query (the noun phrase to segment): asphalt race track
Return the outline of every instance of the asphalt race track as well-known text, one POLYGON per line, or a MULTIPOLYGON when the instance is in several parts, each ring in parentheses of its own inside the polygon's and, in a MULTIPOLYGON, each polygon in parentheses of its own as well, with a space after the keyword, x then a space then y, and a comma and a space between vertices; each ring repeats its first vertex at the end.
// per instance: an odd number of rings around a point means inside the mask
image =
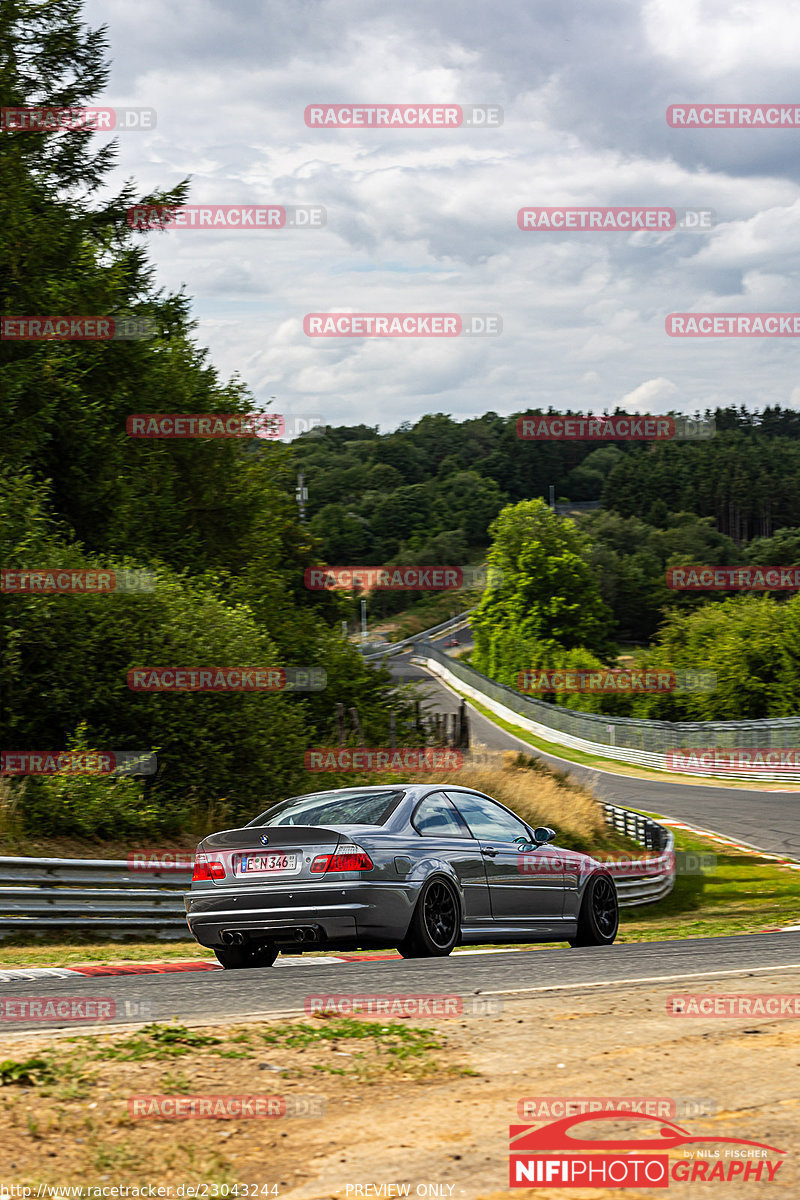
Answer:
MULTIPOLYGON (((772 973, 800 968, 800 932, 791 931, 574 949, 547 946, 533 951, 458 952, 448 959, 344 961, 335 958, 282 956, 275 967, 235 971, 214 970, 93 977, 70 973, 60 978, 34 971, 27 979, 20 970, 0 975, 0 1002, 5 1036, 30 1030, 65 1029, 78 1034, 83 1026, 76 1021, 8 1019, 6 1003, 14 999, 97 998, 114 1004, 112 1021, 102 1027, 177 1019, 192 1024, 304 1013, 307 997, 326 995, 432 995, 502 997, 504 1005, 540 992, 553 992, 554 1005, 562 1006, 567 995, 577 996, 610 987, 675 981, 675 991, 721 983, 728 991, 751 990, 754 974, 766 981, 772 973)), ((800 858, 800 795, 635 779, 566 763, 573 775, 588 779, 601 798, 682 820, 773 852, 800 858)), ((430 708, 453 713, 460 702, 456 694, 410 662, 408 653, 390 660, 389 667, 397 680, 423 680, 430 708)), ((471 709, 473 741, 492 749, 531 748, 471 709)), ((566 760, 540 755, 558 767, 566 760)), ((458 639, 468 644, 468 629, 458 639)))
MULTIPOLYGON (((14 979, 0 984, 3 1007, 14 998, 96 997, 116 1002, 115 1024, 177 1019, 194 1024, 256 1016, 303 1015, 308 996, 335 995, 415 995, 502 996, 504 1005, 541 991, 553 990, 554 1005, 562 1005, 565 993, 579 995, 585 990, 645 982, 676 982, 675 991, 701 989, 723 980, 730 991, 753 991, 753 974, 763 972, 762 981, 778 971, 800 967, 800 932, 615 945, 610 947, 465 954, 439 960, 344 962, 290 958, 285 966, 259 969, 137 976, 14 979)), ((68 1029, 76 1035, 82 1027, 74 1021, 10 1020, 4 1016, 4 1035, 28 1029, 68 1029)))
MULTIPOLYGON (((472 740, 493 750, 525 749, 557 767, 567 767, 576 778, 587 780, 601 799, 627 807, 641 809, 698 826, 771 852, 800 860, 800 791, 781 794, 779 782, 768 783, 766 790, 689 785, 634 778, 586 767, 546 754, 495 725, 472 707, 468 701, 472 740)), ((412 656, 408 653, 388 661, 393 676, 403 681, 423 681, 432 708, 441 712, 456 712, 460 699, 445 685, 409 661, 412 656)), ((470 645, 469 629, 455 635, 463 645, 470 645)), ((557 829, 557 814, 552 822, 557 829)))

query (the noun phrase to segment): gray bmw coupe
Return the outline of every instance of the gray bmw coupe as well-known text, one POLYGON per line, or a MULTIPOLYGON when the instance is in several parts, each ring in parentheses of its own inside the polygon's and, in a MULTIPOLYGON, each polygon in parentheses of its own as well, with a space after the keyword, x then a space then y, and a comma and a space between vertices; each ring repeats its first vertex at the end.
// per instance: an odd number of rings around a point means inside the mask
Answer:
POLYGON ((213 834, 199 843, 186 910, 189 929, 200 944, 211 947, 225 969, 272 965, 280 951, 295 954, 305 949, 397 948, 404 957, 447 956, 459 943, 568 941, 572 946, 611 945, 618 930, 618 901, 613 877, 590 856, 550 845, 556 835, 551 828, 529 828, 518 816, 485 794, 454 785, 397 785, 332 790, 295 797, 277 803, 243 827, 213 834))

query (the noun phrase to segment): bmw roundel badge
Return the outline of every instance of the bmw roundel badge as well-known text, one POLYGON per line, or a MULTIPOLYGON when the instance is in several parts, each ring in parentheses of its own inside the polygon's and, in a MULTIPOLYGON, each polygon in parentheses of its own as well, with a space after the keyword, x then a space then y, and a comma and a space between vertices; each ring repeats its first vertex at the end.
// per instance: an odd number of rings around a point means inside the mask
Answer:
POLYGON ((269 843, 269 839, 268 835, 264 834, 260 836, 260 841, 262 845, 266 845, 269 843))

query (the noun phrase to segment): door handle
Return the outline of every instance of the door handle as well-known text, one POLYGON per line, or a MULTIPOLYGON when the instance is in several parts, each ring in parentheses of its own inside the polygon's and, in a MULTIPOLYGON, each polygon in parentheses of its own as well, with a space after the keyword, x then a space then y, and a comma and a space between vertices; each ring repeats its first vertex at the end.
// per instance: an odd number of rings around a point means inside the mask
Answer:
POLYGON ((498 852, 495 848, 491 847, 482 847, 481 851, 484 856, 491 857, 495 857, 498 852))

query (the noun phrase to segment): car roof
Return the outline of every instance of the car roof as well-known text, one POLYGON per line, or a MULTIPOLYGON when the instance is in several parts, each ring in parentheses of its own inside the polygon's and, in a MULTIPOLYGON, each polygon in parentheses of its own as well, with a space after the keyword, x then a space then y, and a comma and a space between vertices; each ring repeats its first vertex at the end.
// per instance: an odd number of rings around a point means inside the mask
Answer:
POLYGON ((426 783, 399 782, 394 784, 380 784, 351 787, 346 786, 338 788, 322 789, 315 791, 300 793, 285 799, 297 799, 307 796, 322 794, 334 795, 338 793, 356 794, 360 793, 371 794, 378 792, 392 793, 401 790, 409 792, 418 792, 432 789, 439 790, 457 790, 475 792, 481 795, 485 795, 476 789, 448 782, 432 780, 426 783))

